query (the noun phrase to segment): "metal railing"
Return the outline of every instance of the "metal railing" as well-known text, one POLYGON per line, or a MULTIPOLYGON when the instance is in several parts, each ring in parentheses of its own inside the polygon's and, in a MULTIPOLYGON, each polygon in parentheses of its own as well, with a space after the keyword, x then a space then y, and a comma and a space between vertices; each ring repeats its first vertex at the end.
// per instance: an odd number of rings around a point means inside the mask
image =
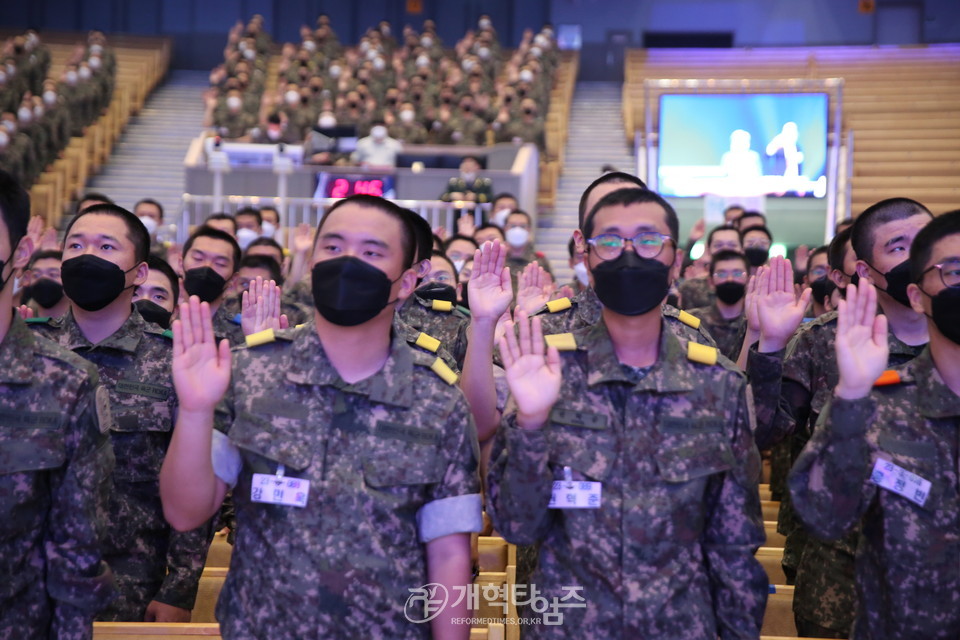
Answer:
MULTIPOLYGON (((326 210, 340 199, 289 198, 246 196, 215 196, 183 194, 176 233, 176 242, 182 244, 187 240, 191 229, 203 223, 210 215, 221 212, 232 214, 243 208, 272 206, 278 210, 282 227, 294 228, 303 223, 315 227, 326 210)), ((430 223, 431 228, 444 227, 449 235, 456 233, 456 219, 472 210, 476 226, 482 225, 484 213, 489 213, 490 203, 477 204, 459 201, 449 202, 434 200, 408 200, 390 199, 396 204, 414 211, 430 223)))

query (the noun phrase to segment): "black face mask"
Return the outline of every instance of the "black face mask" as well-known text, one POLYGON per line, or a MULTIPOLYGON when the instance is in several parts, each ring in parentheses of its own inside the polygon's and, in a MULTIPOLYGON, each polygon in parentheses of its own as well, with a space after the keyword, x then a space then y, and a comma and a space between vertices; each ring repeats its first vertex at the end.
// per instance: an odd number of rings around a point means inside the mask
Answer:
POLYGON ((722 302, 729 305, 736 304, 744 297, 746 289, 746 285, 742 283, 733 281, 725 281, 715 286, 716 290, 717 298, 722 302))
POLYGON ((759 267, 765 264, 769 257, 769 249, 765 249, 754 247, 744 249, 745 256, 752 267, 759 267))
POLYGON ((636 252, 625 248, 622 254, 614 260, 605 261, 593 268, 594 288, 598 297, 605 307, 621 315, 634 316, 644 314, 662 303, 669 290, 669 277, 670 267, 657 260, 639 257, 636 252))
POLYGON ((422 285, 416 289, 415 294, 422 299, 427 300, 439 300, 448 301, 454 304, 457 302, 456 293, 456 288, 450 285, 438 282, 431 282, 422 285))
POLYGON ((911 282, 909 260, 905 260, 887 272, 883 274, 887 284, 886 289, 882 289, 897 302, 906 307, 910 307, 910 303, 907 293, 907 287, 911 282))
POLYGON ((41 278, 25 289, 25 295, 36 302, 42 308, 48 309, 56 305, 63 299, 64 293, 63 285, 49 278, 41 278))
POLYGON ((947 338, 956 344, 960 344, 960 288, 948 287, 936 295, 931 297, 932 303, 932 312, 931 317, 938 330, 947 338))
POLYGON ((357 326, 375 318, 390 302, 389 297, 392 283, 385 273, 373 266, 353 256, 344 256, 316 263, 312 269, 312 290, 315 307, 323 318, 332 323, 341 326, 357 326))
POLYGON ((64 293, 74 304, 87 311, 99 311, 117 299, 124 290, 133 286, 125 287, 125 274, 136 267, 125 271, 115 264, 93 255, 87 254, 63 261, 61 265, 61 275, 64 293))
POLYGON ((821 305, 825 304, 825 299, 831 296, 836 287, 832 280, 826 276, 825 276, 812 280, 810 284, 814 301, 821 305))
POLYGON ((184 280, 184 288, 189 296, 196 296, 203 302, 211 303, 223 294, 226 284, 226 280, 218 273, 210 267, 200 267, 186 270, 184 280))
POLYGON ((147 299, 142 299, 135 302, 134 305, 142 317, 148 322, 154 323, 165 329, 169 329, 172 318, 172 312, 168 311, 159 305, 147 299))

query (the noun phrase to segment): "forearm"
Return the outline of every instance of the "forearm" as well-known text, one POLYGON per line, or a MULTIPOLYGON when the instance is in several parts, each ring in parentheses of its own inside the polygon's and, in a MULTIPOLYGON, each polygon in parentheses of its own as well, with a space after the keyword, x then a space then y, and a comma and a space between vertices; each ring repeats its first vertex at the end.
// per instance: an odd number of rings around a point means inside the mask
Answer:
POLYGON ((497 398, 493 367, 495 321, 475 320, 470 324, 468 341, 461 379, 461 388, 469 404, 476 427, 479 441, 483 442, 489 439, 495 434, 502 416, 497 408, 497 398))
POLYGON ((740 354, 737 360, 737 364, 741 369, 746 370, 748 360, 749 352, 753 344, 757 343, 760 337, 760 332, 748 327, 746 331, 740 354))
POLYGON ((288 291, 293 289, 296 284, 303 280, 308 262, 306 252, 295 251, 290 266, 290 272, 284 287, 288 291))
MULTIPOLYGON (((472 574, 471 567, 470 534, 453 534, 433 540, 427 544, 427 582, 442 584, 451 596, 461 590, 470 588, 472 574)), ((431 621, 432 637, 437 640, 466 640, 470 633, 470 625, 456 619, 468 618, 471 614, 467 606, 467 598, 462 598, 459 604, 446 606, 442 612, 431 621)))
POLYGON ((214 412, 212 408, 208 411, 193 412, 181 410, 178 416, 173 436, 160 472, 160 490, 165 516, 170 524, 179 531, 187 531, 203 524, 215 513, 225 491, 219 491, 218 483, 223 484, 214 474, 211 457, 214 412))

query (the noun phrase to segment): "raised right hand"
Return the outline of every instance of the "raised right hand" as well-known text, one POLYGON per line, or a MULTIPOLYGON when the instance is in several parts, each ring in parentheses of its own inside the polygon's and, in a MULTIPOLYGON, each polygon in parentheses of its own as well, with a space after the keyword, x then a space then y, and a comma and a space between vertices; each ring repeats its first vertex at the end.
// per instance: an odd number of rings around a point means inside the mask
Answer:
POLYGON ((545 345, 542 332, 540 318, 534 317, 531 322, 522 310, 517 310, 514 322, 505 323, 505 336, 500 339, 499 346, 510 391, 518 409, 517 424, 520 428, 537 429, 547 422, 552 407, 558 399, 562 380, 560 356, 555 347, 545 345), (514 330, 515 324, 519 329, 519 340, 514 330))
POLYGON ((203 412, 212 410, 225 394, 231 378, 231 359, 229 341, 223 340, 217 345, 213 332, 209 303, 201 303, 198 297, 192 295, 187 302, 180 305, 179 318, 173 322, 173 350, 172 373, 181 411, 203 412))
POLYGON ((480 249, 475 251, 472 274, 469 282, 468 295, 472 320, 487 320, 496 321, 504 314, 512 301, 513 293, 509 269, 505 267, 506 249, 498 240, 485 242, 480 249))
POLYGON ((878 378, 886 368, 889 357, 886 316, 877 314, 877 296, 875 286, 861 280, 859 285, 849 285, 846 289, 846 299, 839 302, 835 345, 839 377, 835 393, 841 398, 853 400, 867 396, 878 378))

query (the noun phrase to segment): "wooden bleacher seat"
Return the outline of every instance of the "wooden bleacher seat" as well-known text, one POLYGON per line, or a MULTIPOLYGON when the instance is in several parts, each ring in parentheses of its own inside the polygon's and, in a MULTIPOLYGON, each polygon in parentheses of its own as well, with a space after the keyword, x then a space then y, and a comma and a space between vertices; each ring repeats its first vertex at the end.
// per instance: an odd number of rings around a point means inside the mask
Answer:
POLYGON ((766 533, 766 544, 763 546, 783 548, 785 541, 785 536, 777 532, 777 521, 764 521, 764 526, 766 533))
POLYGON ((765 635, 776 636, 796 636, 797 634, 792 607, 792 603, 794 592, 794 586, 776 585, 771 585, 771 592, 768 596, 761 633, 765 635))
POLYGON ((503 640, 506 638, 504 625, 497 623, 491 623, 485 627, 475 627, 470 629, 470 640, 503 640))
POLYGON ((212 640, 220 638, 219 624, 200 624, 190 623, 184 624, 162 623, 95 622, 93 640, 190 640, 200 637, 212 640))
POLYGON ((478 563, 480 572, 506 571, 508 566, 516 564, 516 546, 508 543, 502 538, 497 536, 479 536, 478 541, 478 563))
POLYGON ((227 568, 220 567, 214 568, 203 569, 200 580, 196 599, 191 621, 195 623, 216 623, 215 607, 227 575, 227 568))
POLYGON ((209 548, 205 563, 205 568, 225 568, 229 567, 232 550, 232 546, 227 541, 227 536, 216 534, 209 548))
POLYGON ((759 492, 761 501, 771 501, 771 492, 769 484, 759 484, 759 492))
POLYGON ((779 584, 786 584, 786 579, 782 567, 783 547, 761 547, 755 555, 763 567, 768 576, 769 583, 774 585, 779 584))
POLYGON ((780 501, 762 500, 761 505, 764 521, 777 521, 780 507, 780 501))

